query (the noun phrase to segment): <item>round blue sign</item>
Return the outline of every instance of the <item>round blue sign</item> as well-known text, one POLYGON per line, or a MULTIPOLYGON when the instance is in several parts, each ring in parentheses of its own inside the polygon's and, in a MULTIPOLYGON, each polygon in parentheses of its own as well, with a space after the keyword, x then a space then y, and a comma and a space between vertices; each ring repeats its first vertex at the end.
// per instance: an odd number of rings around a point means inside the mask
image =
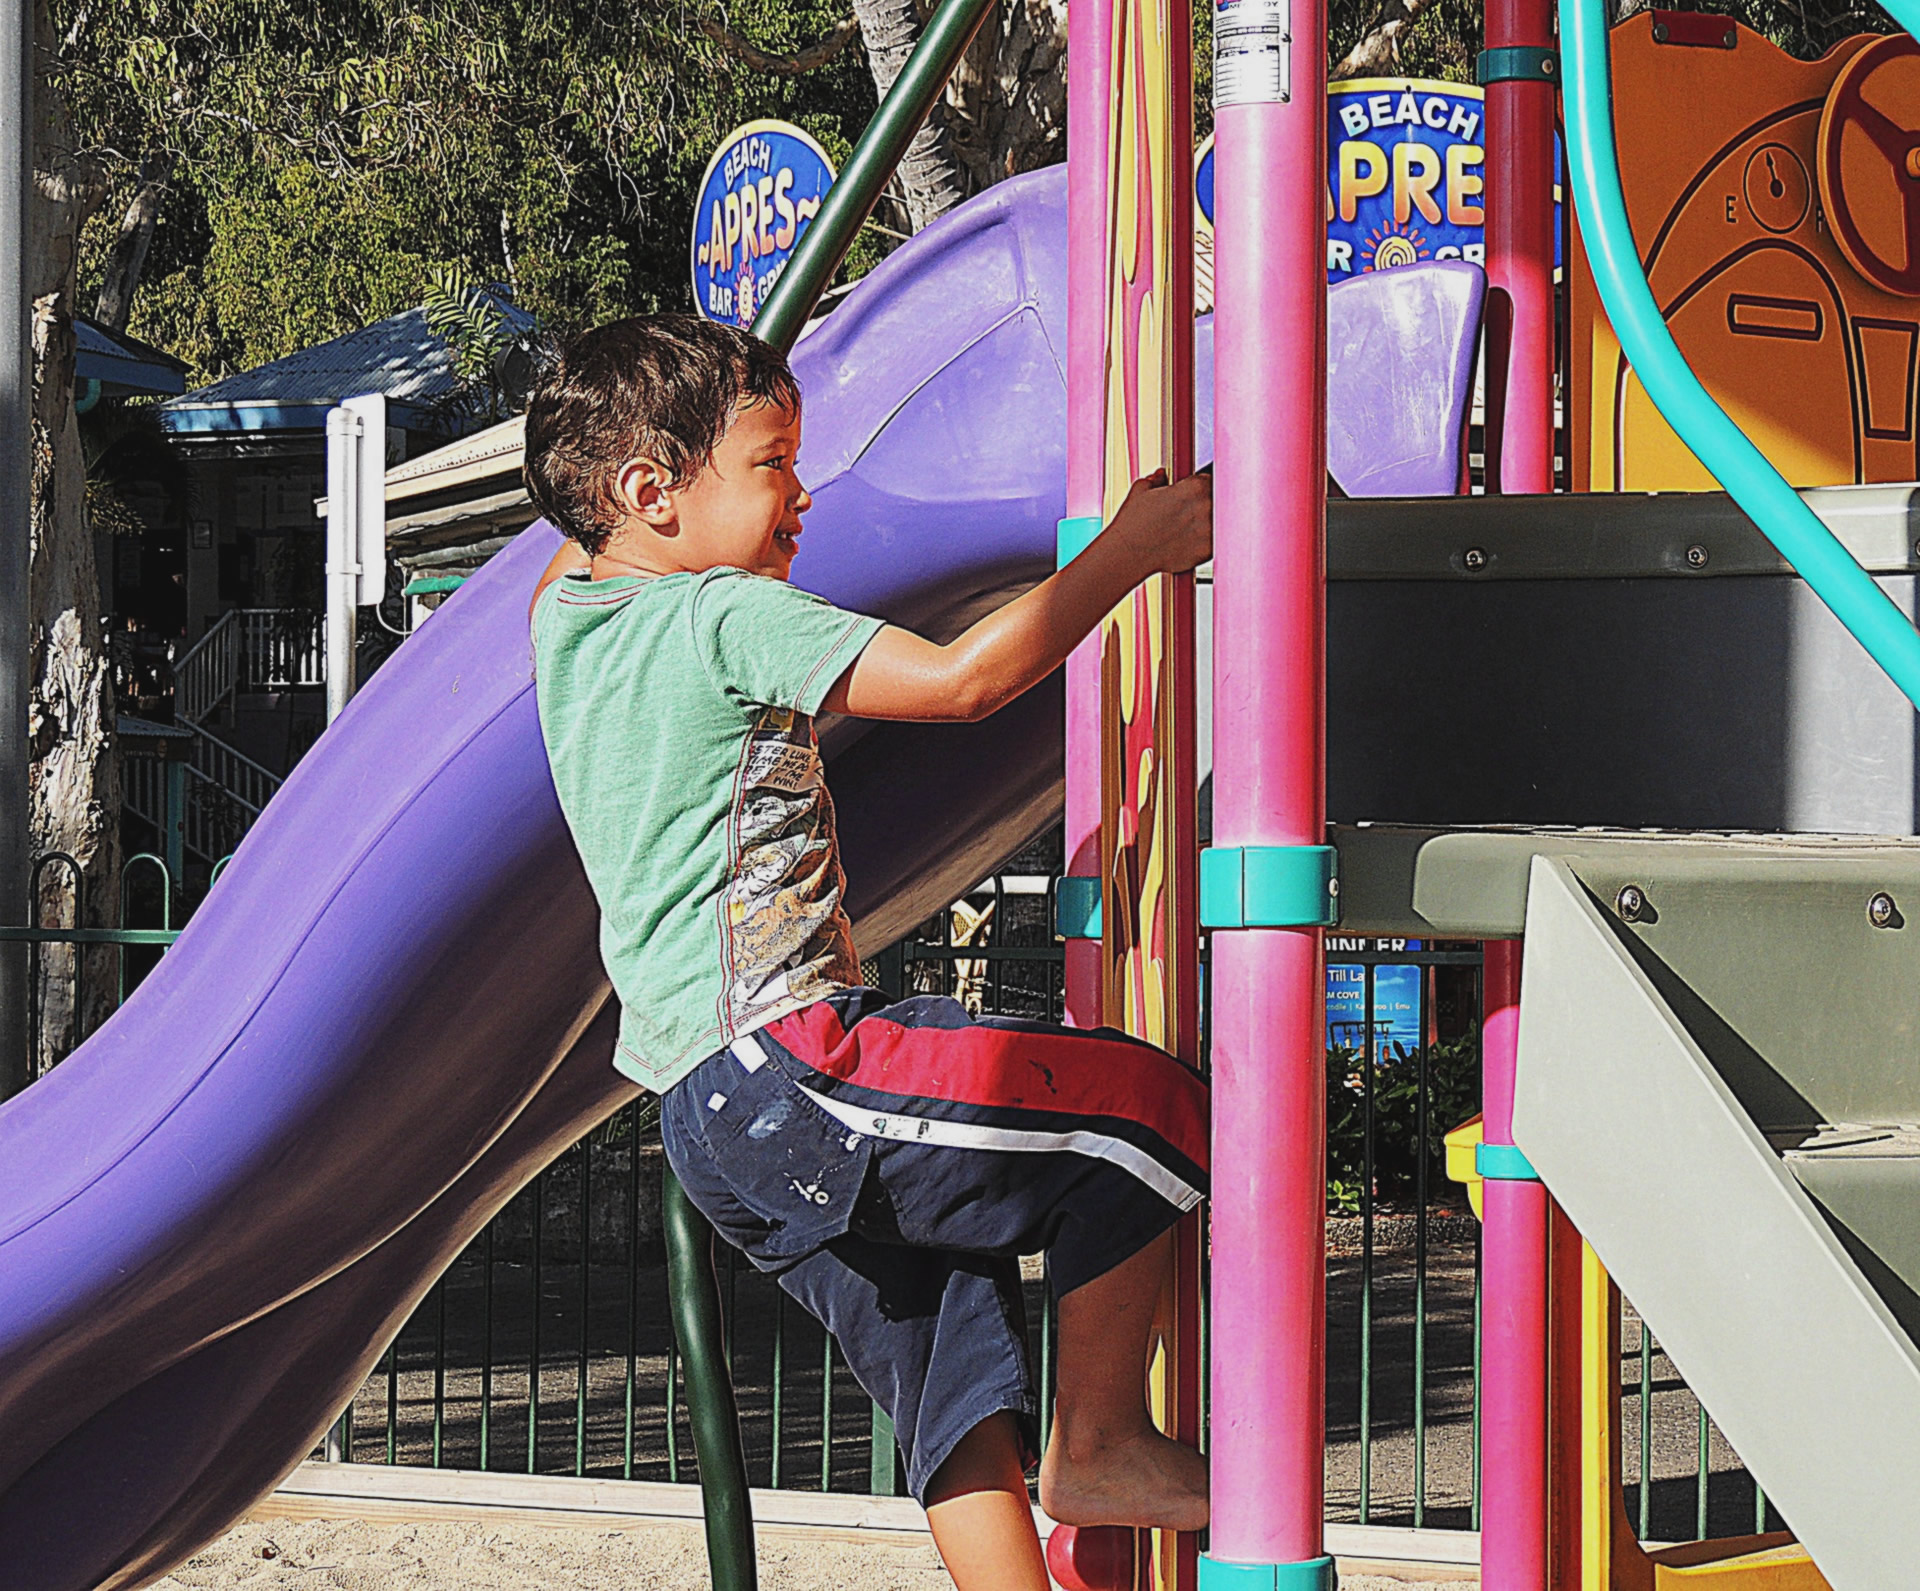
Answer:
POLYGON ((700 187, 693 228, 692 269, 696 306, 706 318, 748 328, 834 181, 835 173, 822 148, 802 129, 779 121, 761 120, 745 124, 723 140, 710 161, 700 187))
MULTIPOLYGON (((1478 86, 1407 79, 1369 79, 1338 82, 1328 85, 1328 277, 1331 284, 1366 271, 1437 259, 1461 259, 1484 264, 1484 98, 1478 86)), ((1209 225, 1214 215, 1214 152, 1209 138, 1195 165, 1196 198, 1209 225)), ((1555 134, 1556 213, 1555 264, 1560 265, 1559 195, 1562 145, 1555 134)))

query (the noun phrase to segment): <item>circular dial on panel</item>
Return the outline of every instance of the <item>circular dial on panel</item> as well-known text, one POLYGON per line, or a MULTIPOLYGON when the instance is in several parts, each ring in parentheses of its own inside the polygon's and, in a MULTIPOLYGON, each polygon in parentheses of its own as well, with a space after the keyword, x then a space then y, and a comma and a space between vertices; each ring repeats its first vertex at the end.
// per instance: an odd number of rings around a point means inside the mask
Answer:
POLYGON ((1920 44, 1900 33, 1878 40, 1855 55, 1835 80, 1823 108, 1817 147, 1818 183, 1829 226, 1846 260, 1871 284, 1893 295, 1920 297, 1920 44))
POLYGON ((1805 220, 1811 204, 1812 182, 1800 157, 1784 145, 1770 142, 1755 150, 1746 163, 1743 182, 1744 194, 1750 211, 1762 227, 1775 234, 1791 233, 1805 220))

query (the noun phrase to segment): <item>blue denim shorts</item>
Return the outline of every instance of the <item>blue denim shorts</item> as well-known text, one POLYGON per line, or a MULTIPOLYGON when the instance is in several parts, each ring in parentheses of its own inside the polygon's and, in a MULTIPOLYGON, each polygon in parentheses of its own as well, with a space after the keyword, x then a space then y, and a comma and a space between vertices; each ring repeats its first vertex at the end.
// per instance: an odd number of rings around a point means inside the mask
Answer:
POLYGON ((916 1498, 965 1433, 994 1413, 1012 1413, 1036 1455, 1038 1405, 1028 1357, 1017 1257, 1044 1251, 1055 1295, 1069 1292, 1138 1252, 1206 1193, 1207 1088, 1198 1076, 1157 1049, 1112 1032, 970 1017, 955 1000, 921 996, 891 1005, 875 990, 849 990, 772 1024, 710 1057, 662 1098, 662 1133, 668 1159, 689 1196, 716 1228, 832 1331, 860 1383, 892 1418, 916 1498))

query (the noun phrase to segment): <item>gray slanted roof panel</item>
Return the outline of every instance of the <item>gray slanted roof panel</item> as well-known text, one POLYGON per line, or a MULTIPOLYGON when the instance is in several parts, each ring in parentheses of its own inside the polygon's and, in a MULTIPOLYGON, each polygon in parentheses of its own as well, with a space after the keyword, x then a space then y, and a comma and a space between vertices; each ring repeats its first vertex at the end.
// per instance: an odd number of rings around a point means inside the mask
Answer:
POLYGON ((76 341, 75 375, 82 380, 94 380, 140 393, 179 394, 184 392, 187 364, 158 348, 123 333, 115 333, 82 315, 73 318, 76 341))
MULTIPOLYGON (((428 327, 424 309, 415 308, 356 331, 194 390, 161 406, 163 414, 194 409, 273 405, 330 405, 360 393, 379 393, 396 402, 424 407, 454 392, 459 385, 452 348, 428 327)), ((499 304, 516 333, 532 329, 533 317, 503 300, 499 304)))

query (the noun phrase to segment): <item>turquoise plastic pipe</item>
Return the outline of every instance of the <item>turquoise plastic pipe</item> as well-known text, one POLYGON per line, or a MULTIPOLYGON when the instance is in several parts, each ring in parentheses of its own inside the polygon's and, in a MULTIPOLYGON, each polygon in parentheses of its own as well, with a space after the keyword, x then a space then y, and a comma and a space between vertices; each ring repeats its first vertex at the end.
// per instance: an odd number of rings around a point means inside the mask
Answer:
POLYGON ((1884 7, 1906 31, 1920 42, 1920 0, 1882 0, 1884 7))
MULTIPOLYGON (((1568 163, 1585 248, 1607 313, 1644 388, 1672 428, 1910 701, 1920 708, 1920 634, 1703 387, 1676 346, 1650 290, 1627 219, 1613 130, 1605 0, 1560 0, 1568 163)), ((1888 8, 1910 31, 1920 18, 1920 0, 1887 0, 1888 8)))

